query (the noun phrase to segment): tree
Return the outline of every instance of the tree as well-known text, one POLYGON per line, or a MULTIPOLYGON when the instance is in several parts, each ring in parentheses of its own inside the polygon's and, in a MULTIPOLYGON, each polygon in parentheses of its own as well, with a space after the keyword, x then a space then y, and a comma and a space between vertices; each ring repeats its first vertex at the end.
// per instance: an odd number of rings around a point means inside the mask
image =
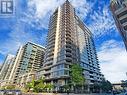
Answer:
POLYGON ((121 87, 123 87, 124 91, 126 87, 127 89, 127 80, 124 81, 123 79, 121 82, 121 87))
POLYGON ((112 91, 112 84, 107 80, 103 80, 101 83, 101 88, 103 92, 107 92, 112 91))
POLYGON ((45 79, 41 78, 40 79, 36 81, 35 90, 35 92, 39 92, 44 90, 46 86, 46 84, 44 84, 44 80, 45 79))
POLYGON ((68 92, 66 91, 70 89, 70 86, 68 85, 64 85, 63 87, 65 92, 68 92))
POLYGON ((49 93, 49 91, 51 91, 54 86, 52 84, 48 83, 47 83, 45 87, 49 93))
POLYGON ((35 80, 33 79, 32 81, 26 84, 26 90, 27 88, 29 92, 29 90, 34 90, 35 86, 35 80))
POLYGON ((44 83, 45 79, 43 78, 39 78, 41 79, 35 80, 33 79, 31 82, 27 83, 26 88, 28 88, 28 90, 33 90, 31 91, 37 92, 48 91, 46 90, 50 91, 53 87, 53 85, 48 83, 49 84, 44 83))
POLYGON ((12 84, 8 85, 7 86, 6 84, 5 89, 12 90, 16 89, 16 86, 12 84))
POLYGON ((71 81, 74 87, 75 91, 78 89, 77 87, 81 86, 82 88, 85 83, 85 79, 83 75, 83 71, 82 67, 78 64, 72 64, 70 69, 71 71, 70 78, 71 76, 71 81))
POLYGON ((101 87, 100 83, 95 82, 95 83, 90 86, 93 86, 92 92, 97 93, 99 93, 101 88, 101 87))

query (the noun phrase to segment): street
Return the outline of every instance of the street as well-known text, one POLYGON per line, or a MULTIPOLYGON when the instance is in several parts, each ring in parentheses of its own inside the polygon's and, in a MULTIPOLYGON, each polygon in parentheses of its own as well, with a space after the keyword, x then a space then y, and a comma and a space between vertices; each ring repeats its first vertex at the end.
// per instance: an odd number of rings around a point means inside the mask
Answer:
MULTIPOLYGON (((58 94, 52 93, 45 93, 41 94, 43 93, 34 94, 28 93, 30 94, 22 94, 25 95, 68 95, 67 93, 56 93, 58 94)), ((96 93, 90 94, 78 94, 70 93, 69 95, 113 95, 114 94, 101 93, 100 94, 98 93, 94 94, 96 93)), ((121 94, 119 95, 123 95, 125 94, 121 94)))

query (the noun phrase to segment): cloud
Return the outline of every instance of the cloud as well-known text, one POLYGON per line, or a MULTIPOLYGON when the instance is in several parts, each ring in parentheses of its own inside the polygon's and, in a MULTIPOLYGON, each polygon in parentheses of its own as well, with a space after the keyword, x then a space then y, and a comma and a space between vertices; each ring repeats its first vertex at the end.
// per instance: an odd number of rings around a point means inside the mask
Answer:
MULTIPOLYGON (((12 31, 8 34, 8 38, 4 41, 6 42, 1 43, 0 48, 0 52, 2 55, 6 55, 8 53, 16 53, 17 50, 20 45, 22 45, 28 41, 31 41, 37 43, 44 43, 46 38, 46 33, 42 30, 48 28, 49 18, 56 8, 64 2, 64 0, 27 0, 27 6, 25 10, 25 11, 18 10, 22 13, 19 14, 19 17, 16 17, 15 23, 13 26, 12 31)), ((127 56, 124 48, 123 47, 121 42, 117 42, 116 40, 111 40, 104 42, 99 49, 99 52, 98 52, 101 65, 102 71, 107 79, 113 82, 117 82, 121 80, 126 78, 125 74, 127 66, 125 62, 127 62, 127 56)), ((99 8, 98 10, 94 10, 92 9, 98 6, 94 6, 97 1, 98 0, 70 0, 72 4, 75 7, 77 15, 83 20, 85 20, 89 13, 90 15, 91 16, 86 19, 90 21, 89 25, 90 30, 93 32, 96 37, 99 37, 105 35, 111 35, 112 31, 115 31, 116 28, 112 17, 110 11, 107 4, 104 8, 102 5, 102 10, 99 8)))
MULTIPOLYGON (((49 19, 52 14, 58 6, 59 6, 65 2, 64 0, 28 0, 28 8, 26 12, 24 14, 25 18, 21 20, 24 21, 26 23, 27 23, 33 27, 39 28, 43 28, 47 29, 48 27, 49 19), (39 27, 36 27, 37 26, 39 27)), ((79 1, 75 0, 70 0, 71 4, 73 5, 76 10, 77 15, 81 18, 84 19, 85 19, 88 13, 89 13, 96 2, 98 0, 95 0, 92 2, 85 0, 79 0, 81 1, 77 0, 79 1)))
POLYGON ((90 29, 93 33, 95 36, 96 37, 100 37, 106 35, 111 35, 113 31, 113 33, 117 30, 115 25, 114 20, 112 16, 108 5, 103 6, 105 5, 103 5, 101 9, 100 7, 98 10, 92 12, 94 13, 90 14, 91 23, 88 25, 90 29))
POLYGON ((92 9, 97 1, 98 0, 91 0, 93 1, 89 0, 91 1, 83 0, 70 0, 70 1, 76 10, 77 15, 83 20, 87 17, 88 13, 89 13, 93 10, 92 9))
MULTIPOLYGON (((65 2, 64 0, 28 0, 26 5, 27 5, 25 10, 23 11, 22 12, 22 7, 21 5, 17 5, 19 6, 17 14, 15 18, 14 19, 15 23, 13 24, 11 28, 13 30, 8 34, 8 38, 2 44, 0 47, 0 52, 2 55, 6 55, 8 53, 12 53, 16 52, 19 46, 22 45, 28 41, 32 41, 36 43, 38 42, 45 43, 46 35, 48 33, 43 33, 43 29, 47 29, 48 27, 49 19, 51 15, 57 7, 65 2), (35 33, 39 30, 39 31, 42 30, 42 32, 41 34, 35 33), (37 36, 40 35, 42 36, 37 36)), ((96 0, 93 1, 95 2, 89 2, 85 0, 79 0, 81 1, 73 0, 69 0, 76 9, 77 14, 83 19, 85 18, 90 11, 92 7, 96 1, 96 0)), ((6 26, 10 26, 12 24, 10 24, 6 26)), ((17 3, 20 4, 21 2, 17 3)))
POLYGON ((39 43, 43 45, 44 45, 43 42, 44 41, 46 41, 42 38, 46 38, 46 36, 45 31, 44 33, 41 29, 38 35, 37 31, 38 33, 38 30, 34 29, 36 30, 31 29, 31 26, 27 25, 26 23, 22 22, 22 21, 21 19, 23 18, 18 18, 20 19, 17 19, 17 21, 13 27, 12 25, 12 31, 8 33, 8 35, 4 42, 1 43, 0 48, 0 54, 4 55, 5 56, 9 53, 15 54, 18 48, 22 45, 23 45, 29 41, 37 43, 41 42, 39 43))
POLYGON ((4 61, 0 59, 0 67, 1 65, 3 62, 4 61))
POLYGON ((43 28, 47 29, 48 28, 49 20, 50 17, 53 12, 54 10, 55 12, 55 9, 65 1, 61 0, 57 1, 59 0, 28 0, 27 3, 27 10, 24 14, 24 19, 21 20, 24 21, 24 22, 29 24, 31 27, 35 27, 39 29, 43 28))
POLYGON ((127 55, 124 47, 123 42, 119 42, 115 40, 107 40, 109 41, 105 41, 104 44, 103 42, 98 52, 100 63, 102 72, 105 76, 105 78, 114 83, 115 82, 120 82, 122 80, 126 80, 127 75, 126 77, 127 68, 126 70, 127 66, 127 55))

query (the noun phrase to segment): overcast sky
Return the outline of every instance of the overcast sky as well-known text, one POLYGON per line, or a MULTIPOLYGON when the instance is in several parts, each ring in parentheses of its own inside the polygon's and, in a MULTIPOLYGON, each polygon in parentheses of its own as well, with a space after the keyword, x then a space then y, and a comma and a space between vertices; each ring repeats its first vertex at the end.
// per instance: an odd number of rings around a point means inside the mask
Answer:
MULTIPOLYGON (((101 70, 104 75, 106 79, 112 82, 119 82, 123 80, 127 79, 126 73, 127 71, 127 54, 121 37, 115 25, 112 15, 110 11, 109 6, 110 1, 108 0, 70 0, 70 1, 75 8, 77 14, 88 27, 91 31, 93 33, 96 47, 101 68, 101 70)), ((7 18, 1 18, 0 16, 0 64, 2 64, 4 60, 5 57, 8 53, 15 54, 20 45, 24 45, 27 41, 31 41, 41 45, 45 46, 46 42, 46 38, 49 20, 50 16, 53 12, 59 5, 63 4, 64 0, 16 0, 16 12, 15 16, 7 18)))

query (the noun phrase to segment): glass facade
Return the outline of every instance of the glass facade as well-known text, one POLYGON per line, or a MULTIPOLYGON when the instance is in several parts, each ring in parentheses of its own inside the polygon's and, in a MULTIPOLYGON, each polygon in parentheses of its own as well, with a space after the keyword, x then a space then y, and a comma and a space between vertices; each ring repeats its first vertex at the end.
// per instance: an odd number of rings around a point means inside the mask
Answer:
POLYGON ((16 66, 13 68, 15 69, 14 74, 13 82, 16 83, 19 81, 19 77, 23 77, 21 76, 28 73, 35 73, 41 68, 42 68, 44 60, 45 48, 41 46, 34 43, 29 42, 23 46, 18 53, 17 53, 15 62, 16 66))
POLYGON ((97 59, 98 61, 95 48, 93 38, 92 40, 92 35, 90 31, 86 26, 82 26, 82 23, 78 17, 76 17, 77 28, 78 40, 79 45, 80 59, 80 64, 84 69, 84 74, 86 78, 88 83, 100 82, 102 79, 103 78, 101 73, 100 72, 99 65, 97 59))
MULTIPOLYGON (((48 36, 47 37, 47 44, 45 60, 43 68, 44 68, 44 75, 48 82, 54 83, 55 85, 65 85, 69 80, 70 75, 70 71, 69 67, 74 63, 81 64, 81 65, 86 71, 84 72, 86 77, 87 76, 90 77, 89 75, 89 71, 93 72, 95 75, 95 71, 94 70, 98 71, 98 77, 102 77, 102 74, 100 73, 99 66, 97 59, 94 43, 93 41, 91 32, 88 29, 80 20, 75 14, 74 8, 73 7, 68 0, 64 4, 57 8, 55 12, 53 14, 50 19, 48 36)), ((95 80, 93 76, 93 81, 101 82, 101 78, 97 80, 95 80)), ((88 77, 87 80, 90 80, 88 77)))
POLYGON ((23 59, 20 69, 20 73, 22 74, 26 73, 26 72, 29 62, 30 57, 32 52, 33 46, 30 44, 29 44, 24 48, 25 50, 24 54, 23 57, 22 61, 23 59))

